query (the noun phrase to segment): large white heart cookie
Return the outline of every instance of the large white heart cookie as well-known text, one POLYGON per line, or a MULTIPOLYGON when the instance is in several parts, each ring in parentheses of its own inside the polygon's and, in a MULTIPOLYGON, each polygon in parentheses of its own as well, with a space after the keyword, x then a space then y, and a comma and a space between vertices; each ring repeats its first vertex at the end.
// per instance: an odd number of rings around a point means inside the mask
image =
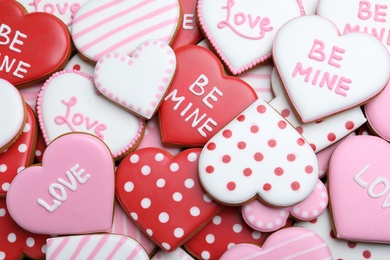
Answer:
POLYGON ((38 96, 37 106, 37 110, 39 122, 46 144, 48 144, 60 135, 71 132, 86 132, 95 135, 105 142, 111 151, 114 158, 120 158, 129 152, 135 150, 142 138, 144 130, 144 120, 140 119, 106 99, 105 97, 98 95, 91 77, 79 71, 66 70, 55 74, 50 78, 46 82, 38 96))
POLYGON ((231 73, 238 74, 251 68, 261 62, 271 57, 272 43, 275 35, 279 28, 289 20, 303 14, 303 8, 300 1, 286 0, 199 0, 197 10, 200 25, 206 37, 216 51, 231 73))
POLYGON ((98 60, 98 64, 96 65, 94 74, 95 84, 100 92, 107 97, 122 106, 132 111, 143 118, 150 119, 158 108, 170 84, 176 69, 176 59, 175 54, 171 48, 165 43, 159 40, 148 40, 139 45, 131 57, 117 52, 107 54, 98 60))
POLYGON ((140 43, 150 39, 159 39, 167 43, 170 43, 176 31, 180 18, 180 5, 178 0, 133 0, 129 1, 109 0, 91 0, 80 8, 74 18, 71 32, 74 43, 79 52, 88 59, 96 61, 104 55, 110 52, 115 51, 132 55, 131 54, 140 43))
POLYGON ((282 27, 275 37, 273 52, 274 60, 291 101, 303 122, 312 122, 362 104, 380 92, 387 84, 390 74, 390 61, 388 52, 381 42, 371 35, 357 32, 341 36, 335 25, 328 20, 318 16, 303 16, 291 20, 282 27))
POLYGON ((199 174, 202 185, 211 196, 218 201, 230 205, 240 205, 258 196, 268 204, 282 207, 294 205, 308 197, 313 191, 318 179, 318 163, 314 152, 310 146, 294 128, 275 110, 264 101, 259 99, 250 106, 240 115, 214 136, 203 148, 199 161, 199 174))

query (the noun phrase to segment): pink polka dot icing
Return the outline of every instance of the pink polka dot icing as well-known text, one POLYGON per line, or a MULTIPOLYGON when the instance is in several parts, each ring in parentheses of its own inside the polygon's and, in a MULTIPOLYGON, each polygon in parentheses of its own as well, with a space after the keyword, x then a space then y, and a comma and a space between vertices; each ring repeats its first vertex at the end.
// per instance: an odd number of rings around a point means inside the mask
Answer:
POLYGON ((318 163, 312 148, 304 140, 297 131, 263 100, 258 100, 212 138, 203 149, 200 157, 199 168, 200 179, 203 186, 208 193, 219 202, 238 205, 242 204, 256 196, 260 196, 266 203, 276 206, 290 206, 303 200, 311 194, 316 184, 318 176, 318 163))

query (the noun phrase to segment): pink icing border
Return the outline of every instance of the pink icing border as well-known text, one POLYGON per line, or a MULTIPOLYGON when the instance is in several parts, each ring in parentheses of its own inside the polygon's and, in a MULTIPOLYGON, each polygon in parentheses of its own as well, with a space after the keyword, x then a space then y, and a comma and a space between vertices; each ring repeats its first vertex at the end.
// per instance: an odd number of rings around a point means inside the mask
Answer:
MULTIPOLYGON (((200 27, 201 27, 205 35, 205 36, 209 41, 213 48, 217 53, 223 62, 229 69, 233 74, 233 75, 237 75, 245 71, 250 69, 258 64, 263 62, 272 57, 272 52, 268 53, 265 55, 251 62, 247 65, 243 67, 236 69, 235 69, 219 48, 214 39, 209 32, 204 24, 203 15, 201 8, 202 2, 204 0, 198 0, 197 7, 197 15, 200 27)), ((305 15, 304 7, 301 0, 296 0, 297 3, 300 10, 301 15, 305 15)))
MULTIPOLYGON (((47 87, 52 80, 57 77, 64 74, 70 73, 74 73, 82 76, 90 80, 94 83, 93 78, 93 77, 85 73, 78 70, 68 69, 69 70, 65 70, 54 73, 49 79, 47 79, 39 92, 37 98, 37 106, 36 108, 39 125, 41 129, 43 137, 47 146, 51 143, 47 135, 42 116, 41 107, 41 105, 42 97, 47 87)), ((135 136, 131 142, 118 152, 112 153, 110 149, 110 151, 115 159, 119 157, 124 154, 134 146, 140 138, 145 127, 144 120, 140 118, 139 119, 139 125, 136 136, 135 136)))

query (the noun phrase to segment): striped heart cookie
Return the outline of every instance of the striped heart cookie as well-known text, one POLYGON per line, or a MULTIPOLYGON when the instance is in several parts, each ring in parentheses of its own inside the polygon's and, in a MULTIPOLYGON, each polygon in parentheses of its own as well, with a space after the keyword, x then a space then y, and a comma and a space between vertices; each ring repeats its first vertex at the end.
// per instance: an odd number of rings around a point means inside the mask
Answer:
POLYGON ((178 0, 166 0, 162 1, 152 0, 135 0, 131 1, 117 0, 92 0, 80 8, 73 20, 72 29, 72 38, 76 47, 82 55, 91 60, 96 61, 105 54, 114 51, 131 54, 139 44, 149 39, 158 39, 170 43, 176 31, 180 18, 180 6, 178 0))
POLYGON ((79 236, 73 236, 52 238, 47 240, 47 248, 46 259, 50 260, 53 259, 121 259, 144 260, 149 259, 148 255, 139 243, 135 240, 125 236, 117 235, 83 235, 79 236))

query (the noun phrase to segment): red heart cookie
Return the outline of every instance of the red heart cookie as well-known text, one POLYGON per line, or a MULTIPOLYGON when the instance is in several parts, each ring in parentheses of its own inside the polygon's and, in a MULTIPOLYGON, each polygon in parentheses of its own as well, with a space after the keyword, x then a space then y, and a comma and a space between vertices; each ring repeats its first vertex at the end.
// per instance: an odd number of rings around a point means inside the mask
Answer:
POLYGON ((117 169, 116 194, 125 210, 146 234, 167 252, 173 251, 193 235, 206 222, 210 219, 220 210, 221 206, 212 201, 203 191, 198 180, 198 160, 200 149, 189 149, 180 153, 175 157, 164 150, 156 148, 145 148, 136 151, 125 157, 117 169))
POLYGON ((210 51, 202 47, 196 46, 185 46, 176 50, 177 65, 176 74, 173 80, 165 98, 161 105, 159 112, 160 118, 160 124, 163 143, 172 144, 182 146, 202 146, 216 133, 253 102, 257 99, 257 94, 250 85, 237 78, 224 75, 223 68, 217 57, 210 51))
POLYGON ((27 120, 22 132, 22 133, 18 138, 7 150, 0 154, 0 196, 5 196, 10 185, 15 176, 22 170, 28 166, 33 162, 35 147, 37 136, 37 126, 34 114, 30 106, 26 105, 27 111, 27 120))
POLYGON ((0 77, 19 87, 28 83, 36 82, 49 76, 54 72, 61 69, 70 57, 71 47, 71 40, 68 29, 64 23, 58 18, 50 14, 40 12, 29 14, 25 14, 25 9, 19 5, 16 1, 0 0, 0 77))
POLYGON ((46 245, 46 240, 50 236, 43 235, 39 235, 31 233, 23 229, 18 225, 14 221, 11 217, 6 206, 6 202, 5 198, 0 198, 0 259, 20 259, 24 255, 28 256, 35 259, 42 259, 45 257, 46 245))

